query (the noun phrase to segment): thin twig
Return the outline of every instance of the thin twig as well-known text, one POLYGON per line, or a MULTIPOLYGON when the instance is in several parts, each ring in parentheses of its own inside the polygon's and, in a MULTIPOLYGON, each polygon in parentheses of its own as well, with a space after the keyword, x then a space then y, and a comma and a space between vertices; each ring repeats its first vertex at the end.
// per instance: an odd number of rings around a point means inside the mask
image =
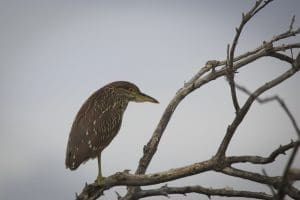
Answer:
MULTIPOLYGON (((299 137, 300 137, 300 131, 299 126, 298 126, 294 116, 293 116, 291 112, 285 103, 278 95, 274 95, 274 96, 263 98, 258 97, 256 98, 257 102, 261 103, 262 104, 267 103, 271 101, 277 101, 281 107, 287 115, 289 118, 295 130, 299 137)), ((246 88, 238 84, 236 84, 236 88, 241 91, 247 94, 247 95, 251 95, 252 93, 246 88)))
POLYGON ((258 0, 260 1, 256 1, 256 2, 252 9, 247 13, 242 15, 242 20, 238 28, 236 28, 236 33, 233 40, 232 44, 230 49, 230 45, 227 46, 227 61, 228 73, 227 77, 229 85, 230 85, 231 95, 236 114, 239 112, 240 108, 237 96, 236 91, 234 76, 235 71, 233 69, 234 56, 240 35, 244 27, 251 18, 268 4, 274 0, 271 0, 265 1, 262 5, 260 4, 264 1, 258 0))
POLYGON ((260 87, 254 92, 251 94, 245 103, 240 110, 240 111, 236 116, 233 121, 228 127, 226 133, 218 150, 216 154, 216 158, 224 157, 229 144, 237 128, 243 120, 248 111, 252 104, 255 100, 260 95, 271 88, 279 84, 291 76, 299 70, 299 68, 291 68, 281 75, 274 79, 266 83, 260 87))
POLYGON ((235 87, 234 74, 235 72, 233 70, 233 56, 231 60, 231 56, 229 52, 230 46, 228 43, 227 48, 227 64, 226 64, 228 68, 227 71, 227 79, 230 87, 231 93, 231 95, 233 103, 235 110, 236 113, 238 113, 240 109, 238 101, 235 87))
POLYGON ((284 154, 285 156, 286 151, 287 151, 293 148, 297 145, 299 144, 299 142, 291 141, 290 143, 285 145, 281 145, 271 153, 268 157, 254 156, 232 156, 226 157, 225 161, 231 164, 238 163, 242 163, 246 162, 254 164, 267 164, 273 162, 279 155, 284 154))
POLYGON ((290 21, 289 29, 285 32, 282 33, 278 35, 273 37, 271 41, 270 39, 270 42, 273 43, 279 40, 281 40, 289 37, 294 36, 297 34, 299 34, 300 30, 300 28, 295 29, 297 30, 292 30, 295 28, 293 27, 295 20, 295 14, 292 18, 291 23, 290 21))
MULTIPOLYGON (((272 194, 274 197, 276 194, 274 188, 273 189, 272 185, 268 185, 268 187, 269 187, 272 194)), ((262 172, 264 176, 269 176, 263 167, 262 172)))
POLYGON ((285 169, 284 171, 282 180, 279 187, 278 192, 276 196, 276 199, 281 200, 284 198, 285 194, 285 188, 287 187, 288 183, 288 174, 292 164, 295 158, 297 152, 299 148, 299 143, 300 145, 299 141, 296 146, 295 146, 291 155, 286 166, 285 165, 285 169))

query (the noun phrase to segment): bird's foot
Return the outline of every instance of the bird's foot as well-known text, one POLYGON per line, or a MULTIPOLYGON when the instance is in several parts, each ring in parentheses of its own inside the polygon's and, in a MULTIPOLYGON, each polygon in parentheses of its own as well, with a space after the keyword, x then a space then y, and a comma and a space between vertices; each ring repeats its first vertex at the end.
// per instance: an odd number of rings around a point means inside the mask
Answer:
POLYGON ((97 176, 97 179, 95 181, 98 185, 98 186, 102 187, 103 186, 105 181, 105 177, 101 176, 97 176))

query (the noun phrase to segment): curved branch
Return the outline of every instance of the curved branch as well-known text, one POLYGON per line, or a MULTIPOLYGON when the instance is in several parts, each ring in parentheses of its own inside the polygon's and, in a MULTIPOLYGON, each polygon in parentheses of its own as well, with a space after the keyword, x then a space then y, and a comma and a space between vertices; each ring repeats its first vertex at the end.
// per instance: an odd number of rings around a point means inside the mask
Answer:
POLYGON ((237 115, 238 111, 239 113, 240 108, 236 92, 235 82, 234 79, 234 75, 235 71, 233 69, 234 56, 236 47, 242 31, 247 22, 251 20, 251 18, 268 4, 274 0, 270 0, 266 1, 261 5, 261 3, 264 1, 260 0, 258 1, 257 1, 253 7, 248 13, 244 14, 243 15, 242 20, 238 28, 236 28, 236 33, 229 51, 229 44, 227 47, 227 62, 228 72, 227 77, 230 87, 232 100, 237 115))
MULTIPOLYGON (((217 61, 215 60, 207 62, 205 66, 180 89, 178 91, 165 110, 151 138, 144 147, 144 152, 134 175, 127 172, 117 173, 105 179, 104 184, 101 188, 95 184, 90 184, 85 186, 82 193, 76 198, 81 199, 96 199, 106 190, 114 186, 120 185, 135 186, 128 188, 128 193, 123 199, 137 199, 136 195, 143 191, 138 186, 160 183, 185 177, 211 170, 222 172, 222 173, 270 185, 277 187, 282 179, 281 177, 270 177, 250 172, 240 170, 230 167, 232 163, 248 162, 256 164, 263 164, 271 162, 279 155, 291 148, 295 143, 291 143, 277 149, 271 153, 269 157, 249 156, 237 156, 225 157, 226 150, 235 131, 250 108, 254 100, 257 100, 259 95, 280 83, 299 71, 300 59, 299 54, 295 61, 290 57, 277 52, 284 51, 288 49, 300 48, 300 43, 289 44, 287 45, 273 46, 273 43, 300 33, 300 29, 293 31, 294 17, 287 32, 275 36, 269 41, 264 43, 260 47, 236 57, 234 57, 234 53, 238 40, 240 34, 236 34, 231 50, 232 50, 227 59, 223 61, 217 61), (262 86, 252 93, 242 108, 238 109, 236 116, 231 125, 229 126, 216 154, 212 159, 183 167, 169 170, 164 172, 144 175, 156 151, 163 133, 167 126, 176 108, 183 99, 192 92, 204 85, 218 78, 228 75, 228 62, 230 59, 232 73, 237 70, 256 60, 266 56, 270 56, 290 63, 293 67, 275 79, 262 86)), ((253 8, 247 14, 243 16, 247 22, 254 15, 273 0, 264 1, 259 0, 253 8)), ((288 195, 297 197, 297 189, 288 186, 285 191, 288 195)), ((169 192, 175 192, 176 188, 170 188, 169 192)), ((178 190, 183 190, 188 188, 184 187, 178 190)), ((210 189, 215 192, 217 189, 210 189)))
MULTIPOLYGON (((277 101, 281 107, 287 115, 289 118, 295 130, 299 137, 300 137, 300 130, 298 125, 297 124, 296 120, 289 109, 288 108, 284 102, 278 95, 275 95, 270 97, 264 98, 257 97, 256 99, 257 101, 258 102, 262 104, 272 101, 277 101)), ((249 90, 244 87, 240 86, 241 85, 236 84, 237 89, 238 89, 243 92, 247 94, 247 95, 251 95, 252 94, 249 90)), ((290 63, 293 64, 294 62, 290 63)))
POLYGON ((281 145, 275 150, 267 157, 255 156, 231 156, 226 158, 228 162, 232 164, 236 163, 240 163, 247 162, 254 164, 265 164, 273 162, 280 154, 285 154, 285 152, 293 148, 298 145, 299 145, 299 141, 294 142, 294 141, 289 142, 291 143, 281 146, 281 145))
POLYGON ((274 0, 269 0, 265 1, 262 5, 263 0, 257 0, 255 4, 250 11, 245 14, 243 12, 242 19, 242 20, 238 28, 236 28, 236 33, 231 46, 229 56, 229 66, 233 66, 234 59, 234 55, 237 44, 241 33, 244 27, 255 15, 256 14, 266 6, 274 0))
POLYGON ((293 64, 294 60, 288 56, 285 55, 277 52, 273 52, 269 54, 269 56, 274 57, 283 61, 285 61, 291 64, 293 64))
POLYGON ((226 133, 220 146, 216 154, 216 157, 221 158, 219 157, 224 157, 229 144, 235 132, 235 131, 242 121, 247 113, 252 104, 258 96, 265 92, 266 91, 279 84, 290 77, 298 71, 299 71, 299 67, 293 67, 282 74, 276 78, 266 83, 262 86, 258 88, 255 92, 251 94, 243 106, 237 114, 233 121, 228 127, 226 133))

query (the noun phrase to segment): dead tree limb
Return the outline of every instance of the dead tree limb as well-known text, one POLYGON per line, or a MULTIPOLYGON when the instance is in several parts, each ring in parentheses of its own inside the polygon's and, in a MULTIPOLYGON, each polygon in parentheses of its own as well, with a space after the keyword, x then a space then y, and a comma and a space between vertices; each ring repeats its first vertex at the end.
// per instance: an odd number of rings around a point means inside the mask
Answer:
MULTIPOLYGON (((118 199, 125 200, 136 200, 144 197, 161 195, 166 196, 173 194, 199 193, 209 196, 220 196, 241 197, 261 199, 273 199, 275 194, 268 194, 263 192, 243 191, 237 190, 230 188, 206 188, 199 185, 194 186, 174 187, 164 186, 149 190, 143 190, 141 186, 158 184, 176 180, 208 171, 214 171, 228 176, 232 176, 269 186, 276 191, 277 198, 280 199, 287 195, 292 198, 296 199, 300 199, 300 191, 296 188, 287 180, 292 171, 290 167, 293 161, 299 146, 299 139, 288 144, 279 147, 271 152, 268 157, 264 157, 256 155, 228 156, 226 154, 227 149, 236 130, 246 116, 254 101, 263 102, 268 102, 272 100, 278 101, 289 117, 298 135, 299 133, 299 128, 295 119, 283 100, 277 96, 268 99, 263 99, 259 96, 281 83, 297 73, 300 69, 300 57, 299 52, 295 60, 292 56, 285 54, 285 50, 291 50, 300 49, 300 43, 295 43, 285 44, 283 40, 289 38, 296 36, 300 33, 300 29, 294 29, 295 18, 293 17, 291 22, 287 31, 274 36, 270 39, 265 41, 256 48, 238 56, 235 56, 235 50, 242 30, 245 24, 255 15, 270 3, 273 0, 258 0, 248 13, 243 14, 241 24, 237 29, 232 44, 228 47, 226 60, 221 61, 213 60, 209 61, 186 83, 177 92, 166 108, 151 138, 145 146, 137 168, 134 174, 131 174, 127 171, 116 173, 106 178, 102 187, 99 187, 96 183, 86 184, 82 192, 76 198, 82 200, 91 200, 96 199, 102 195, 104 191, 116 186, 128 186, 126 195, 122 197, 118 193, 118 199), (161 172, 149 174, 145 174, 148 167, 156 151, 162 136, 174 112, 179 104, 187 96, 204 85, 222 77, 227 77, 231 90, 231 96, 236 115, 228 127, 216 153, 211 159, 197 162, 193 164, 161 172), (234 74, 238 69, 247 67, 249 63, 252 63, 264 57, 271 57, 283 61, 288 67, 284 73, 271 80, 266 80, 266 83, 257 88, 254 92, 250 92, 246 89, 236 84, 234 80, 234 74), (294 150, 290 158, 282 176, 276 176, 272 177, 265 174, 256 173, 233 167, 232 164, 242 163, 257 164, 262 165, 274 162, 277 157, 289 150, 294 150), (244 104, 240 106, 236 92, 236 88, 248 94, 249 96, 244 104)), ((294 177, 299 177, 296 172, 294 177)))
POLYGON ((200 186, 196 186, 174 187, 170 187, 166 186, 162 186, 162 187, 157 189, 145 190, 139 191, 138 196, 138 198, 142 198, 152 196, 164 196, 169 197, 170 194, 180 194, 185 195, 189 193, 196 193, 200 194, 205 195, 209 198, 212 196, 234 197, 238 197, 251 198, 260 199, 271 200, 273 197, 270 195, 263 192, 256 192, 246 191, 234 190, 231 188, 218 188, 220 189, 207 188, 200 186))
MULTIPOLYGON (((293 116, 291 112, 288 108, 283 99, 278 96, 279 95, 275 95, 273 96, 262 98, 256 98, 257 102, 261 103, 262 104, 267 103, 271 101, 277 101, 281 107, 287 115, 289 118, 295 130, 299 137, 300 137, 300 130, 297 124, 296 120, 293 116)), ((239 85, 240 84, 236 84, 236 88, 241 91, 247 94, 247 95, 251 95, 251 93, 248 89, 244 87, 239 85)), ((293 64, 292 61, 291 64, 293 64)))

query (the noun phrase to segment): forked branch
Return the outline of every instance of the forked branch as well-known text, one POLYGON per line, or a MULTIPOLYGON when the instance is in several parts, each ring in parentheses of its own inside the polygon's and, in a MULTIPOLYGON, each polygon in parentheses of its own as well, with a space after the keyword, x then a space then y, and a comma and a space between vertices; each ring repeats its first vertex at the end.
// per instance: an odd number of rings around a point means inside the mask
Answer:
POLYGON ((86 184, 82 192, 77 197, 77 199, 84 200, 93 200, 102 195, 104 191, 116 186, 128 186, 126 195, 122 197, 118 193, 118 199, 125 200, 135 200, 146 197, 153 196, 167 196, 173 194, 178 194, 197 193, 209 196, 220 196, 241 197, 261 199, 281 199, 286 195, 296 199, 300 199, 300 191, 292 186, 289 177, 293 171, 294 177, 299 177, 296 170, 292 171, 290 167, 298 150, 299 144, 299 139, 288 144, 279 147, 271 152, 269 156, 265 157, 257 155, 227 156, 226 151, 236 130, 246 116, 254 101, 265 103, 273 101, 277 101, 288 116, 295 130, 300 137, 299 127, 295 118, 282 99, 277 95, 266 98, 261 98, 260 95, 281 83, 297 73, 300 69, 300 55, 298 54, 296 59, 284 53, 287 50, 293 50, 300 49, 300 43, 280 44, 276 44, 287 38, 294 37, 300 33, 300 29, 294 30, 293 26, 295 21, 294 17, 289 25, 288 30, 275 36, 268 40, 264 41, 261 45, 254 49, 235 57, 235 51, 243 28, 253 17, 273 0, 258 0, 248 13, 243 14, 241 23, 237 29, 232 43, 227 49, 227 58, 221 61, 215 60, 209 61, 187 82, 177 92, 166 108, 151 138, 145 146, 137 168, 134 174, 131 174, 127 171, 119 172, 108 177, 104 180, 104 184, 100 187, 96 183, 86 184), (148 167, 156 151, 162 136, 175 110, 185 97, 205 85, 221 77, 228 77, 232 100, 235 110, 236 115, 225 132, 225 135, 216 153, 211 159, 203 161, 196 162, 190 165, 151 174, 145 174, 148 167), (202 173, 208 171, 214 171, 228 176, 232 176, 269 186, 278 193, 270 194, 262 192, 257 192, 240 190, 236 190, 232 188, 206 188, 199 185, 192 186, 174 187, 165 186, 146 190, 142 189, 141 186, 163 183, 202 173), (246 87, 242 87, 235 83, 234 77, 237 70, 246 67, 251 63, 264 57, 271 57, 282 61, 289 66, 287 70, 272 80, 268 80, 265 84, 259 87, 253 92, 248 91, 246 87), (274 162, 277 157, 289 150, 294 150, 282 175, 272 177, 265 174, 256 173, 233 167, 232 164, 243 163, 262 165, 274 162), (236 93, 236 89, 249 95, 245 103, 241 106, 236 93))

